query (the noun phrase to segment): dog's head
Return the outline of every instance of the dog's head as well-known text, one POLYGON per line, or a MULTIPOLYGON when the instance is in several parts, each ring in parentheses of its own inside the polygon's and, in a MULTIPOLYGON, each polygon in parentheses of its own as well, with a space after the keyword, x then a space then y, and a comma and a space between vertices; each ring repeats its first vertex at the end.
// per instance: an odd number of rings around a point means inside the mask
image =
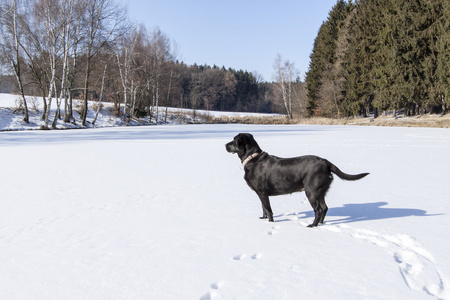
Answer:
POLYGON ((226 150, 230 153, 237 153, 240 157, 251 154, 257 152, 261 152, 261 150, 252 135, 248 133, 240 133, 234 137, 233 141, 230 142, 226 144, 226 150))

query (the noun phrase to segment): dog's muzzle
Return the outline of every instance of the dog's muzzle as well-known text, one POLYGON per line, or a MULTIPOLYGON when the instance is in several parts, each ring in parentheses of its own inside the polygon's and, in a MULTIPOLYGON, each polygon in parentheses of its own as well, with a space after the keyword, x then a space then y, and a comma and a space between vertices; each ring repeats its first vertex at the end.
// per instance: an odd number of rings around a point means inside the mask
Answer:
POLYGON ((235 153, 237 152, 236 148, 234 144, 234 142, 230 142, 225 145, 227 152, 231 153, 235 153))

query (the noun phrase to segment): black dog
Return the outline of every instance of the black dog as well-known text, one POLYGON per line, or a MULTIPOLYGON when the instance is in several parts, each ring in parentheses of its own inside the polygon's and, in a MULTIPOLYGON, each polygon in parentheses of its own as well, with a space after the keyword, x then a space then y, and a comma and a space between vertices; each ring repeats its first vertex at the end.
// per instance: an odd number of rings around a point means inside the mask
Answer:
POLYGON ((325 200, 325 196, 330 186, 333 179, 332 172, 344 180, 358 180, 368 175, 370 173, 364 173, 356 175, 351 175, 344 173, 327 160, 316 156, 304 156, 292 158, 280 158, 263 152, 251 134, 247 133, 242 133, 233 138, 234 140, 226 144, 226 150, 231 153, 237 153, 242 163, 245 173, 244 178, 251 189, 255 191, 261 200, 263 211, 263 215, 260 219, 268 219, 273 222, 273 215, 269 200, 269 196, 288 194, 296 192, 305 191, 307 197, 315 213, 315 220, 307 227, 314 227, 323 222, 328 209, 325 200))

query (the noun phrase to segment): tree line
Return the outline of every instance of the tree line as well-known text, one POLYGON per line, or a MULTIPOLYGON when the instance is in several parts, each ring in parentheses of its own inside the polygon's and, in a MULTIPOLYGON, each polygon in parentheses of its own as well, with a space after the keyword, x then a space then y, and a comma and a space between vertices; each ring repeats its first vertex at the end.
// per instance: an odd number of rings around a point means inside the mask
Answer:
POLYGON ((259 75, 247 71, 207 65, 187 65, 178 59, 178 46, 157 27, 151 30, 140 24, 134 24, 129 20, 126 9, 112 0, 1 0, 0 5, 0 56, 2 67, 1 79, 13 79, 15 92, 21 95, 25 122, 28 122, 28 110, 25 95, 35 95, 42 99, 44 128, 55 127, 58 121, 75 122, 74 109, 79 112, 82 125, 87 123, 88 101, 113 101, 116 114, 126 119, 145 116, 156 119, 160 108, 169 106, 196 109, 265 112, 283 111, 283 105, 278 100, 272 83, 264 82, 259 75), (82 99, 82 105, 74 106, 74 99, 82 99), (57 114, 50 114, 52 104, 56 108, 57 114))
POLYGON ((376 116, 382 111, 404 109, 405 114, 409 115, 427 113, 445 113, 450 104, 450 2, 445 0, 359 0, 354 2, 339 0, 330 12, 328 18, 321 26, 315 41, 306 78, 308 97, 307 110, 310 115, 337 117, 360 115, 366 116, 372 113, 376 116))
POLYGON ((431 112, 445 113, 450 103, 450 2, 442 0, 366 0, 349 1, 338 0, 319 30, 310 57, 310 66, 303 83, 294 64, 278 55, 274 61, 273 82, 264 81, 257 73, 216 66, 187 64, 179 60, 178 46, 157 27, 150 29, 130 21, 125 8, 112 0, 0 0, 0 57, 2 69, 0 88, 10 90, 4 79, 12 79, 15 92, 21 95, 25 122, 28 122, 28 110, 25 95, 35 95, 42 99, 44 128, 55 127, 58 121, 75 122, 74 109, 79 113, 82 126, 87 122, 88 101, 113 101, 115 114, 129 120, 134 117, 145 117, 157 121, 160 108, 169 107, 230 111, 274 112, 286 114, 290 118, 297 116, 315 116, 338 117, 377 115, 388 110, 403 110, 409 115, 431 112), (74 105, 74 99, 82 99, 82 104, 74 105), (51 107, 56 107, 56 114, 51 114, 51 107))

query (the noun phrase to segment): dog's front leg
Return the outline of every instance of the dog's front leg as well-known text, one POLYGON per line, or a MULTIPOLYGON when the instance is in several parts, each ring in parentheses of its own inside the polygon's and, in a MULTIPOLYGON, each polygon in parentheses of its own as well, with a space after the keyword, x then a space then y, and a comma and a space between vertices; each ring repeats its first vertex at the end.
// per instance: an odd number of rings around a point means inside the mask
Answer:
POLYGON ((274 222, 273 215, 268 195, 262 193, 258 193, 258 195, 262 204, 263 212, 263 216, 259 219, 269 219, 269 222, 274 222))

